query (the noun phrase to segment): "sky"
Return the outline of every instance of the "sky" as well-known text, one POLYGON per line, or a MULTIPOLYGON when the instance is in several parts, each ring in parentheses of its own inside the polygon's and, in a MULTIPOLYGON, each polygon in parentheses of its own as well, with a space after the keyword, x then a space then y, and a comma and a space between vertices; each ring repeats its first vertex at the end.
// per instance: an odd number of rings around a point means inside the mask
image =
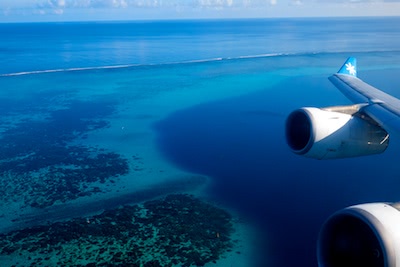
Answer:
POLYGON ((281 0, 0 0, 0 22, 72 21, 125 20, 149 20, 172 19, 196 19, 219 18, 258 18, 281 17, 309 17, 332 16, 400 16, 400 0, 281 0))

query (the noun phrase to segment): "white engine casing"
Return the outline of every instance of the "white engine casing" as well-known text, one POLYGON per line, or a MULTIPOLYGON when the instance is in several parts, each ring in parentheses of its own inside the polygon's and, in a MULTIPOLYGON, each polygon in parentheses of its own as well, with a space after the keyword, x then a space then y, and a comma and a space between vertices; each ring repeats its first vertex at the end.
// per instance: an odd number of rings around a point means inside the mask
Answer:
POLYGON ((389 142, 389 135, 384 129, 373 123, 360 117, 345 113, 332 111, 316 108, 301 108, 291 113, 286 122, 286 135, 287 143, 294 153, 307 157, 319 159, 328 159, 354 157, 381 153, 385 151, 389 142))
POLYGON ((338 212, 331 216, 323 226, 319 235, 317 253, 319 267, 352 267, 356 266, 371 267, 400 267, 400 218, 399 203, 392 204, 384 203, 371 203, 352 206, 338 212))

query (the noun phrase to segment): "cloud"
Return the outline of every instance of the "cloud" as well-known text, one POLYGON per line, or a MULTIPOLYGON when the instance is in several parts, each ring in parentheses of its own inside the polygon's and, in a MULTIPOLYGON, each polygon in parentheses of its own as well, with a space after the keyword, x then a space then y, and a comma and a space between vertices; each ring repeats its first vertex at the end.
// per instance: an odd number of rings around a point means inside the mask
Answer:
POLYGON ((39 2, 36 7, 37 7, 35 11, 34 9, 34 13, 43 15, 48 13, 49 11, 54 14, 60 15, 64 13, 64 9, 66 6, 66 1, 64 0, 46 0, 48 1, 39 2))
POLYGON ((197 8, 218 8, 240 7, 265 6, 277 4, 277 0, 36 0, 36 7, 38 8, 51 10, 54 9, 89 8, 144 8, 176 7, 197 8))
POLYGON ((304 4, 305 3, 301 0, 292 0, 291 3, 292 5, 299 6, 304 4))
POLYGON ((193 8, 235 7, 252 6, 269 5, 278 1, 276 0, 13 0, 0 0, 0 9, 10 8, 11 9, 25 9, 34 8, 46 10, 62 9, 87 8, 125 8, 142 8, 176 7, 193 8))
POLYGON ((371 16, 378 15, 400 15, 400 0, 0 0, 0 21, 6 21, 13 16, 15 21, 35 14, 35 20, 40 20, 40 15, 44 20, 57 19, 66 20, 73 17, 74 20, 89 20, 95 16, 95 20, 112 19, 149 19, 172 18, 238 17, 252 17, 307 16, 342 15, 352 16, 358 14, 371 16), (347 7, 353 7, 350 14, 347 7))

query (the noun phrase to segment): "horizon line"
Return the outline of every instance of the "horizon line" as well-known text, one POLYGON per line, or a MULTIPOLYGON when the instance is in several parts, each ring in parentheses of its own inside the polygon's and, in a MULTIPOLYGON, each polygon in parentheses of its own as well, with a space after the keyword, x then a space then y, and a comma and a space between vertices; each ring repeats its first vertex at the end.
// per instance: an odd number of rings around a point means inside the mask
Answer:
POLYGON ((100 23, 107 22, 111 23, 126 22, 153 22, 176 21, 214 21, 223 20, 227 21, 232 20, 263 20, 286 19, 346 19, 369 18, 400 18, 400 15, 350 15, 352 16, 344 15, 320 16, 316 15, 308 16, 300 16, 285 16, 255 17, 208 17, 186 18, 164 18, 156 19, 152 18, 146 19, 95 19, 81 20, 77 19, 63 20, 43 20, 39 21, 35 20, 17 21, 0 21, 0 24, 13 24, 36 23, 81 23, 85 22, 90 23, 100 23))

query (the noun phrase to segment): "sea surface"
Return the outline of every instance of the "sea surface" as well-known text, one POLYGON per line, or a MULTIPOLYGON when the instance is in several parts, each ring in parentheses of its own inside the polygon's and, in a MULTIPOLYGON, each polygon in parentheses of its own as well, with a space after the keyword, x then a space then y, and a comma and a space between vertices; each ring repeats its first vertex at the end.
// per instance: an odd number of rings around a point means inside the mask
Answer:
POLYGON ((2 207, 24 199, 22 206, 39 210, 56 204, 99 195, 103 184, 118 184, 118 177, 141 171, 142 179, 148 182, 164 170, 143 173, 143 166, 157 166, 162 162, 185 172, 211 178, 206 190, 210 199, 236 212, 256 229, 258 238, 256 255, 261 261, 260 266, 317 266, 316 243, 320 227, 333 212, 350 205, 378 201, 400 201, 399 138, 392 136, 388 150, 383 154, 358 158, 321 161, 294 156, 285 143, 284 128, 286 118, 293 109, 306 106, 322 107, 351 104, 328 80, 329 75, 335 73, 349 56, 358 58, 358 75, 367 82, 395 96, 400 98, 400 18, 314 18, 310 19, 276 19, 169 21, 0 24, 0 135, 0 159, 2 207), (146 156, 153 147, 158 157, 156 162, 146 161, 146 156))

